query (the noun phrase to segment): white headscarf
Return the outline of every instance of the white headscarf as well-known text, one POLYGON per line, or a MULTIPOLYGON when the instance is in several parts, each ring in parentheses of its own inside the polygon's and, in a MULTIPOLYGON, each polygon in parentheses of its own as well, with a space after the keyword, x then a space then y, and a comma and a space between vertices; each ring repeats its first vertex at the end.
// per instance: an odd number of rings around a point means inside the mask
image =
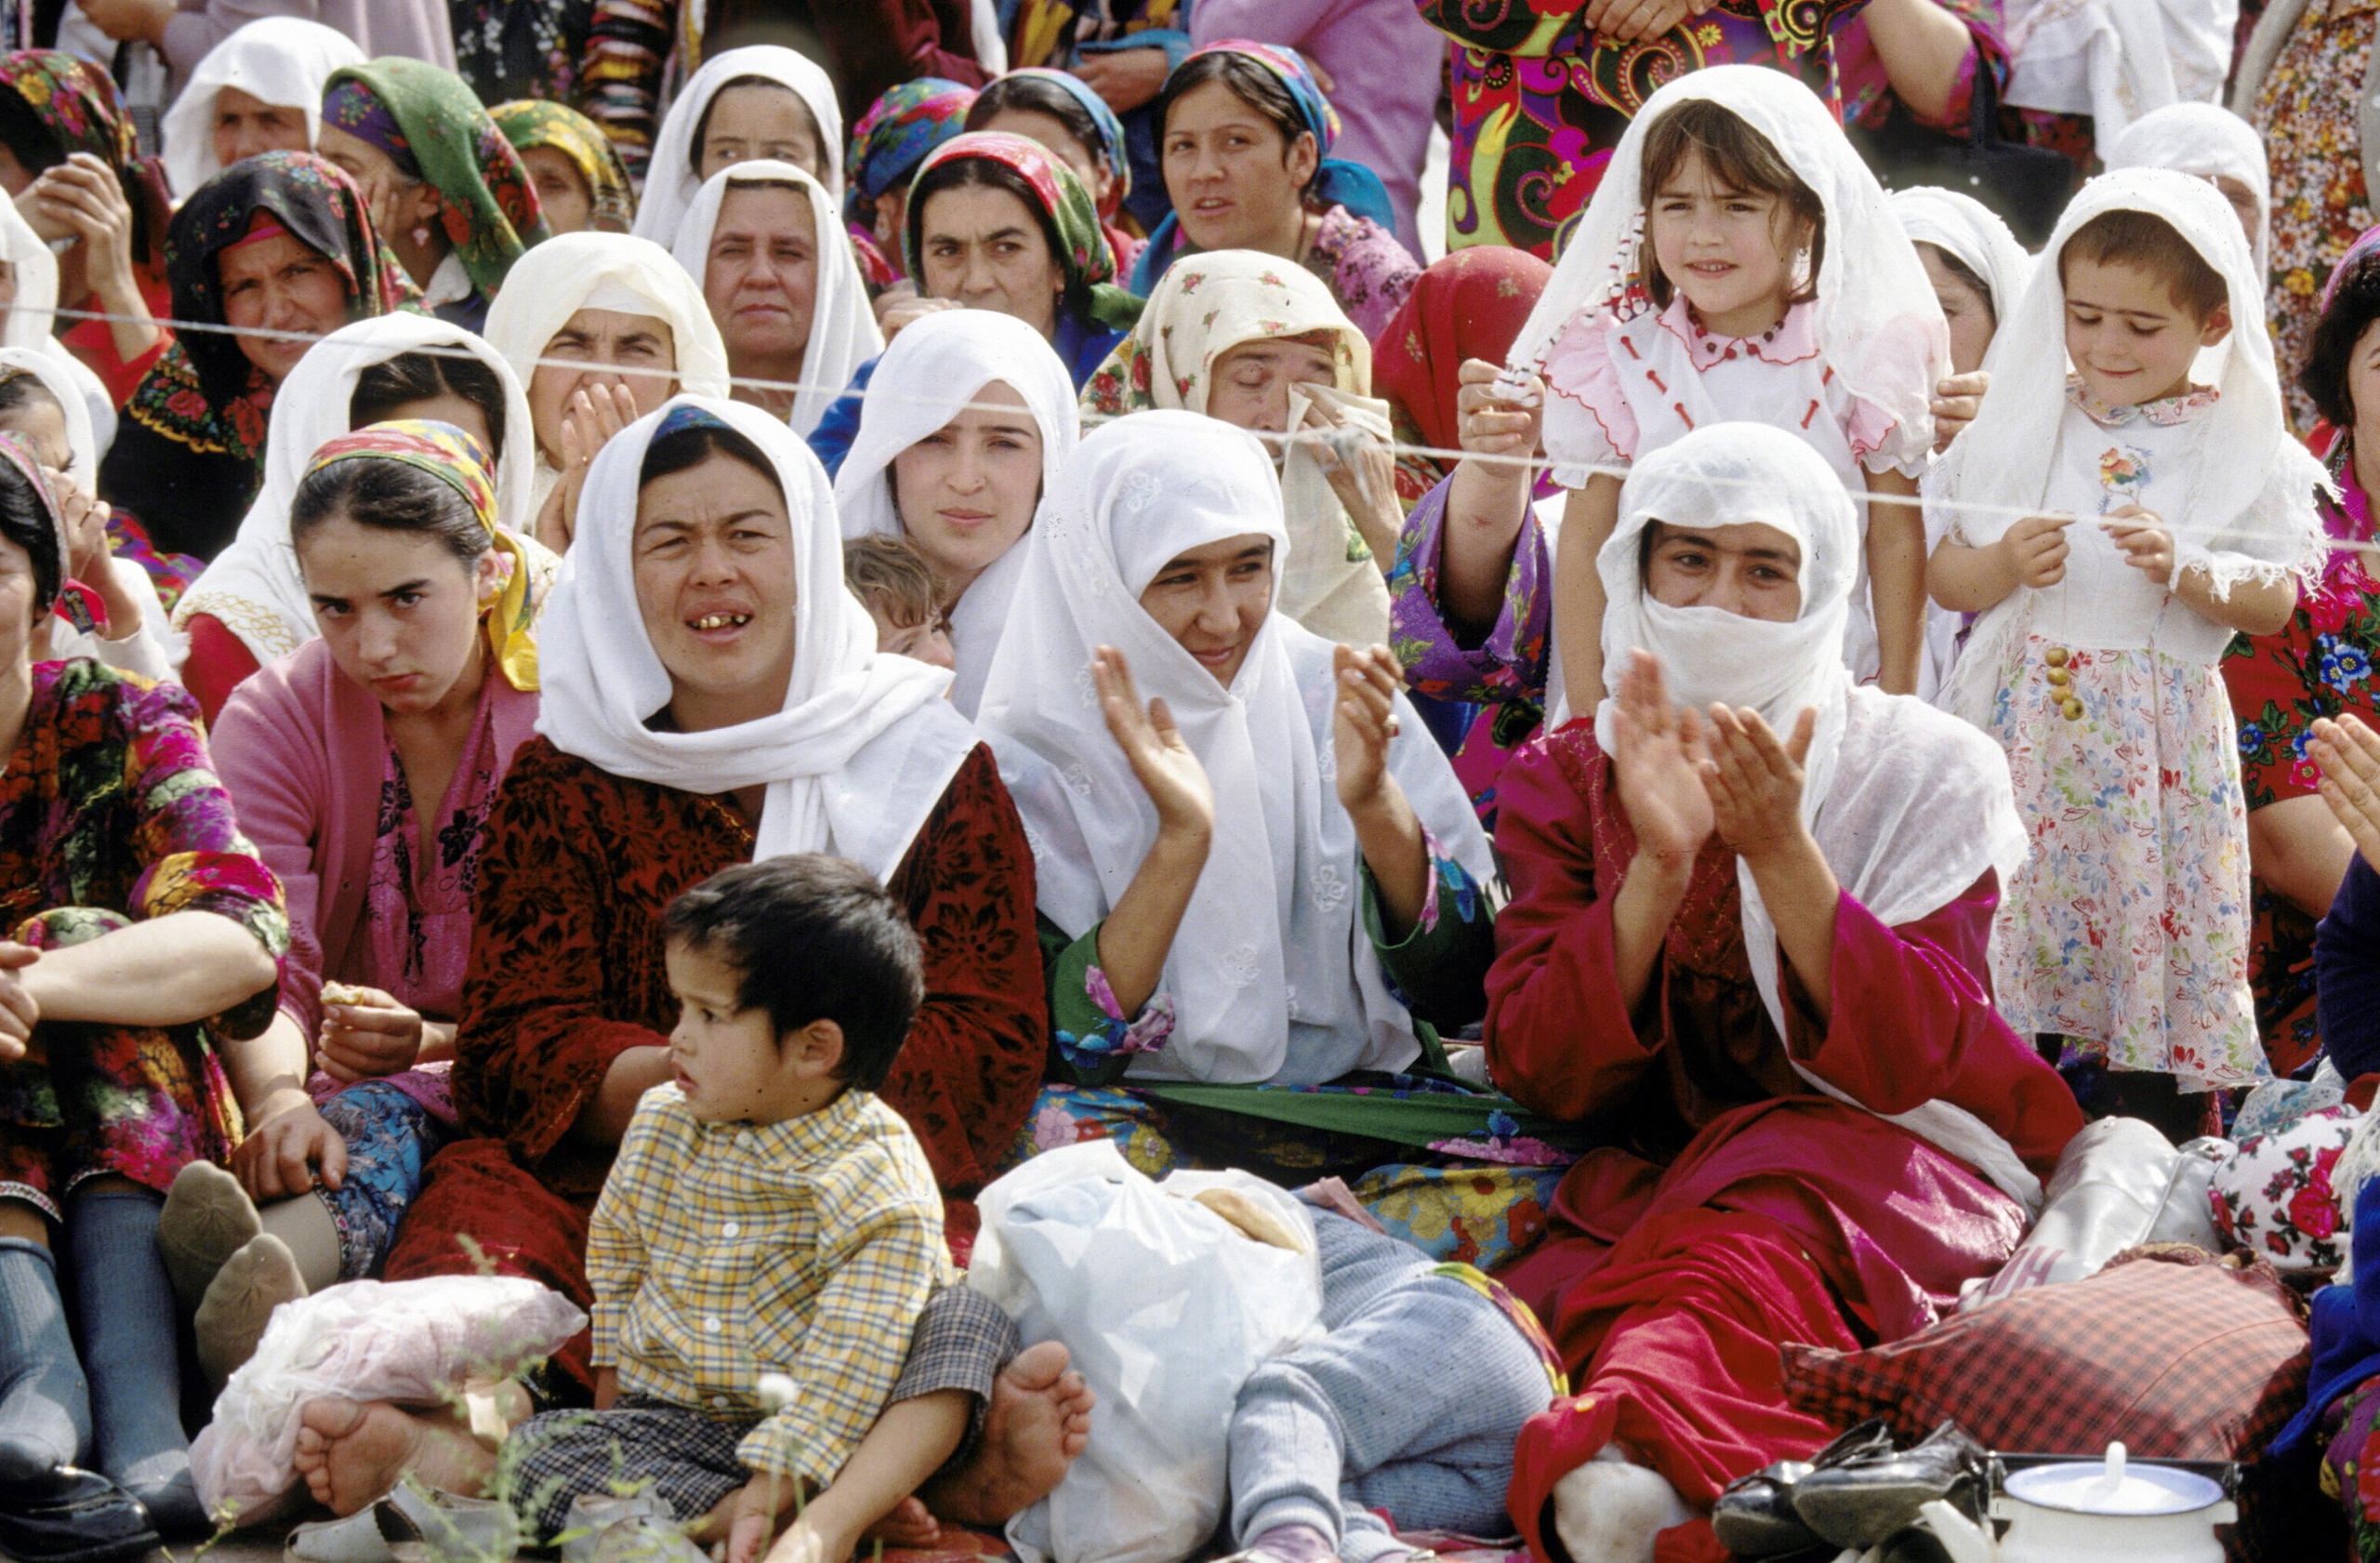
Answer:
MULTIPOLYGON (((1105 726, 1088 670, 1094 647, 1113 644, 1126 655, 1142 698, 1163 697, 1215 790, 1215 840, 1167 960, 1163 986, 1178 1010, 1170 1040, 1133 1058, 1138 1078, 1314 1084, 1358 1068, 1401 1069, 1419 1051, 1410 1013, 1388 990, 1361 917, 1360 847, 1334 789, 1332 645, 1276 611, 1268 616, 1227 690, 1139 605, 1146 582, 1183 551, 1248 534, 1272 538, 1277 562, 1288 546, 1271 460, 1251 434, 1194 414, 1155 410, 1114 421, 1086 436, 1027 537, 1025 571, 984 695, 982 716, 1035 843, 1038 907, 1073 937, 1112 910, 1156 838, 1156 814, 1105 726)), ((1486 841, 1448 763, 1400 695, 1401 735, 1391 746, 1391 768, 1427 828, 1484 885, 1493 870, 1486 841)))
MULTIPOLYGON (((72 382, 101 457, 112 444, 118 422, 115 402, 97 375, 57 338, 58 271, 56 257, 8 200, 0 202, 0 258, 12 271, 14 292, 0 336, 0 345, 32 349, 54 359, 72 382)), ((96 486, 96 470, 77 474, 89 486, 96 486)))
MULTIPOLYGON (((2057 257, 2081 226, 2107 211, 2148 212, 2171 225, 2226 281, 2232 328, 2223 345, 2199 356, 2202 371, 2212 364, 2219 397, 2193 447, 2199 466, 2182 491, 2192 495, 2188 513, 2164 516, 2175 542, 2175 570, 2202 566, 2222 594, 2241 579, 2319 578, 2327 543, 2313 497, 2328 482, 2320 464, 2287 433, 2270 337, 2263 328, 2264 291, 2236 216, 2222 196, 2205 180, 2168 170, 2143 168, 2103 175, 2090 181, 2065 211, 2017 307, 2003 315, 1994 345, 1995 376, 1976 419, 1947 451, 1928 485, 1929 496, 1995 510, 1952 510, 1949 531, 1965 544, 1980 548, 1998 540, 2015 520, 2045 503, 2066 406, 2065 294, 2057 257)), ((1977 720, 2013 637, 2020 634, 2034 593, 2020 589, 1981 616, 1941 698, 1946 707, 1977 720)))
MULTIPOLYGON (((906 536, 890 480, 892 462, 900 454, 957 418, 988 384, 1003 383, 1022 396, 1040 433, 1043 499, 1057 491, 1060 471, 1076 447, 1080 432, 1075 389, 1065 365, 1037 330, 998 311, 968 309, 930 314, 904 330, 878 361, 853 444, 834 483, 843 536, 906 536)), ((963 714, 974 715, 1025 558, 1022 538, 979 575, 950 610, 958 671, 952 697, 963 714)))
POLYGON ((670 106, 655 139, 632 232, 668 245, 674 243, 701 181, 696 178, 694 135, 716 95, 730 83, 743 77, 758 77, 790 90, 805 105, 819 132, 825 166, 820 177, 839 210, 843 183, 844 126, 835 89, 825 71, 809 58, 783 46, 762 45, 732 49, 707 60, 684 85, 670 106))
MULTIPOLYGON (((1576 232, 1506 362, 1537 370, 1573 317, 1618 303, 1636 283, 1649 193, 1642 188, 1643 143, 1655 123, 1681 102, 1705 99, 1730 110, 1767 140, 1798 179, 1817 195, 1824 209, 1824 253, 1816 284, 1815 338, 1827 364, 1852 394, 1930 442, 1932 391, 1950 365, 1947 327, 1923 266, 1886 205, 1883 190, 1815 93, 1786 73, 1757 65, 1721 65, 1682 74, 1653 94, 1629 124, 1576 232)), ((1684 382, 1696 379, 1681 351, 1684 382)))
POLYGON ((1996 325, 2014 309, 2030 278, 2033 261, 1999 216, 1970 196, 1948 189, 1922 186, 1893 192, 1887 205, 1911 242, 1937 245, 1984 281, 1996 325))
POLYGON ((2035 0, 2030 5, 2011 7, 2006 21, 2012 64, 2003 101, 2014 107, 2092 116, 2098 146, 2109 147, 2132 122, 2175 102, 2217 103, 2230 68, 2239 0, 2035 0))
POLYGON ((730 187, 760 183, 795 184, 808 199, 815 228, 816 280, 810 332, 788 425, 807 439, 861 365, 885 349, 853 249, 847 241, 834 198, 815 179, 795 166, 773 160, 753 160, 733 165, 703 184, 677 233, 673 255, 701 290, 705 284, 710 245, 721 207, 730 187))
MULTIPOLYGON (((582 309, 594 308, 650 315, 665 322, 671 333, 679 394, 723 397, 730 391, 725 347, 697 285, 662 246, 630 235, 588 232, 556 235, 530 247, 515 264, 489 310, 484 338, 510 365, 525 391, 554 336, 582 309)), ((540 505, 557 474, 541 451, 536 452, 539 491, 533 495, 533 506, 540 505)))
POLYGON ((2209 101, 2174 104, 2145 115, 2110 140, 2099 143, 2107 171, 2141 167, 2164 168, 2209 179, 2221 177, 2238 179, 2253 192, 2258 220, 2252 248, 2259 276, 2268 273, 2271 208, 2269 161, 2263 139, 2250 122, 2209 101))
POLYGON ((79 396, 80 385, 59 356, 41 349, 10 345, 0 348, 0 367, 21 370, 33 375, 61 409, 72 462, 70 477, 86 492, 96 492, 100 449, 96 441, 87 410, 79 396))
MULTIPOLYGON (((1217 365, 1231 350, 1249 343, 1317 335, 1328 337, 1335 377, 1329 387, 1298 383, 1289 390, 1288 427, 1302 428, 1310 402, 1324 401, 1346 424, 1384 443, 1393 438, 1387 404, 1371 395, 1372 347, 1319 279, 1301 266, 1261 251, 1222 250, 1184 256, 1158 282, 1132 331, 1105 362, 1127 390, 1128 404, 1207 412, 1217 365), (1131 360, 1144 354, 1148 362, 1145 401, 1137 391, 1142 377, 1131 360)), ((1385 640, 1390 611, 1382 565, 1371 558, 1348 558, 1353 523, 1308 440, 1289 444, 1278 463, 1291 555, 1280 580, 1280 610, 1315 633, 1355 646, 1385 640)), ((1096 393, 1085 395, 1085 407, 1098 411, 1096 393)))
POLYGON ((463 327, 426 316, 399 313, 350 323, 306 351, 275 397, 269 426, 261 488, 233 538, 175 605, 174 624, 185 627, 194 614, 211 615, 239 638, 262 665, 293 653, 318 634, 313 604, 303 581, 290 531, 290 509, 316 450, 353 427, 350 411, 357 381, 367 368, 424 348, 461 350, 493 369, 504 390, 503 449, 494 472, 499 528, 525 540, 534 516, 535 439, 523 387, 509 364, 490 344, 463 327))
POLYGON ((161 129, 165 170, 176 199, 186 199, 222 168, 212 140, 217 94, 225 87, 237 88, 265 104, 303 111, 309 149, 316 144, 324 84, 336 70, 366 62, 364 47, 332 27, 294 16, 265 16, 242 25, 212 48, 201 60, 165 115, 161 129))
MULTIPOLYGON (((1863 545, 1856 508, 1825 459, 1793 435, 1765 424, 1707 425, 1638 460, 1621 492, 1620 520, 1596 558, 1606 596, 1602 644, 1607 667, 1621 668, 1633 648, 1648 651, 1660 665, 1673 701, 1700 711, 1713 701, 1755 709, 1780 737, 1789 737, 1803 708, 1815 708, 1818 718, 1803 770, 1802 815, 1840 885, 1888 927, 1937 912, 1991 869, 2004 881, 2027 852, 2004 756, 1987 735, 1918 700, 1853 684, 1839 653, 1863 545), (1671 608, 1645 591, 1640 537, 1655 521, 1692 527, 1765 523, 1792 537, 1802 551, 1800 615, 1791 623, 1755 619, 1713 607, 1671 608)), ((1968 1162, 2014 1198, 2037 1206, 2041 1187, 2005 1141, 1964 1109, 1938 1101, 1884 1117, 1968 1162)), ((1738 876, 1748 959, 1778 1037, 1787 1036, 1775 925, 1751 873, 1739 863, 1738 876)), ((1611 753, 1616 701, 1606 697, 1596 712, 1597 741, 1611 753)), ((1863 1106, 1798 1061, 1789 1060, 1807 1082, 1839 1101, 1863 1106)))
POLYGON ((613 774, 698 794, 765 787, 754 857, 828 851, 855 861, 887 882, 978 737, 944 697, 950 675, 907 656, 878 654, 873 619, 843 584, 837 519, 824 470, 797 435, 763 410, 721 399, 681 396, 621 431, 598 453, 584 484, 574 543, 540 629, 541 708, 537 729, 559 748, 613 774), (631 559, 644 456, 667 421, 679 413, 705 414, 749 439, 767 457, 787 503, 798 598, 793 670, 780 712, 734 726, 693 733, 656 731, 647 723, 670 702, 672 679, 644 633, 631 559))

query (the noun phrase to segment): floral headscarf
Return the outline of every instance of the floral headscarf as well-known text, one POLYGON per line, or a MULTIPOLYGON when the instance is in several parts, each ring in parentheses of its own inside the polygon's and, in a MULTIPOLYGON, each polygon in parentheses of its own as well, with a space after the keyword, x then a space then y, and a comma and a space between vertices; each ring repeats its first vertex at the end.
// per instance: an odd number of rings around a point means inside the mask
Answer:
POLYGON ((331 440, 319 448, 307 469, 308 478, 342 460, 371 459, 395 462, 426 472, 450 486, 469 504, 488 536, 488 546, 509 559, 512 570, 484 621, 491 656, 514 688, 531 692, 538 687, 531 563, 519 539, 498 528, 496 491, 489 471, 493 464, 486 449, 473 437, 451 425, 432 420, 404 419, 370 425, 331 440))
POLYGON ((135 258, 148 261, 160 243, 171 204, 161 162, 139 154, 133 122, 124 107, 115 84, 104 71, 69 53, 47 49, 25 49, 0 56, 0 82, 23 100, 57 141, 60 159, 79 151, 99 157, 124 180, 139 223, 135 234, 143 252, 135 258))
POLYGON ((872 202, 898 184, 905 184, 921 162, 937 146, 963 131, 965 118, 976 97, 974 89, 945 78, 924 77, 899 84, 880 95, 853 126, 847 160, 847 178, 851 192, 872 202))
MULTIPOLYGON (((1088 298, 1088 318, 1110 330, 1129 330, 1140 316, 1143 300, 1115 285, 1116 258, 1090 195, 1071 169, 1038 142, 1006 133, 969 132, 944 143, 926 157, 912 183, 912 208, 916 185, 936 167, 962 159, 976 158, 1006 166, 1023 178, 1058 237, 1058 258, 1069 298, 1088 298)), ((904 238, 905 259, 910 277, 922 278, 920 214, 913 210, 904 238)))
POLYGON ((396 162, 401 171, 423 178, 440 196, 442 227, 479 293, 492 297, 526 246, 551 236, 520 157, 459 76, 424 61, 393 56, 334 73, 325 90, 323 120, 381 149, 396 162))
POLYGON ((1459 444, 1458 377, 1461 363, 1474 357, 1501 364, 1553 274, 1551 265, 1523 250, 1484 245, 1456 251, 1430 266, 1375 342, 1373 387, 1425 445, 1449 449, 1459 444))
POLYGON ((618 152, 602 130, 579 112, 560 103, 536 99, 502 103, 488 111, 493 121, 516 151, 522 153, 535 147, 549 147, 562 152, 578 170, 590 192, 593 220, 600 231, 628 232, 635 214, 635 192, 618 152))
MULTIPOLYGON (((276 150, 238 163, 202 187, 177 214, 167 235, 165 256, 176 319, 218 325, 227 322, 216 257, 246 234, 258 211, 269 213, 291 234, 333 263, 347 287, 350 320, 386 313, 407 302, 413 294, 395 260, 383 247, 354 184, 343 171, 312 153, 276 150)), ((252 367, 233 336, 214 330, 181 333, 173 351, 186 355, 207 401, 221 407, 249 388, 252 367)))
POLYGON ((1011 71, 1002 80, 1028 77, 1045 80, 1079 104, 1091 119, 1099 134, 1099 143, 1090 149, 1103 159, 1115 179, 1110 200, 1103 206, 1103 216, 1111 216, 1131 191, 1130 149, 1125 129, 1112 108, 1082 78, 1067 71, 1038 66, 1011 71))

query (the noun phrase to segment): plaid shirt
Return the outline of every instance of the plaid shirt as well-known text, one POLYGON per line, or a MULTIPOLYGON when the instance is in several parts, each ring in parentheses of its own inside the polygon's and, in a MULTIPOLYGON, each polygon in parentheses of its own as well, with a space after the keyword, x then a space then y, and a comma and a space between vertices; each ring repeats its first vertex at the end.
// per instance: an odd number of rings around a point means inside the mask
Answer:
POLYGON ((929 1296, 953 1276, 943 1239, 940 1194, 919 1146, 902 1118, 870 1093, 851 1089, 820 1111, 769 1126, 698 1122, 674 1083, 644 1094, 592 1215, 587 1267, 593 1292, 594 1363, 618 1369, 619 1387, 730 1420, 759 1415, 758 1379, 766 1371, 787 1374, 797 1387, 790 1401, 746 1435, 737 1451, 746 1467, 825 1483, 831 1479, 883 1409, 902 1371, 913 1325, 929 1296))

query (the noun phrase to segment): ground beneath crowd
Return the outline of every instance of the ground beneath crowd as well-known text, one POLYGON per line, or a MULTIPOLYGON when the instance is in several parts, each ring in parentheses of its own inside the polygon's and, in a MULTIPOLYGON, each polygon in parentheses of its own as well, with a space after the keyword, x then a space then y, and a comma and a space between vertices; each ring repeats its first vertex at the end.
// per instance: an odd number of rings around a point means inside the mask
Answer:
MULTIPOLYGON (((240 1531, 218 1544, 202 1549, 188 1547, 168 1548, 173 1563, 281 1563, 288 1526, 268 1526, 240 1531)), ((973 1563, 985 1558, 1004 1558, 1010 1556, 996 1537, 977 1537, 973 1550, 953 1548, 932 1552, 893 1550, 884 1553, 882 1563, 973 1563)), ((1527 1553, 1496 1548, 1465 1550, 1448 1548, 1439 1555, 1449 1563, 1527 1563, 1527 1553)), ((525 1553, 522 1559, 549 1560, 551 1554, 525 1553)), ((152 1555, 150 1563, 163 1563, 164 1554, 152 1555)))

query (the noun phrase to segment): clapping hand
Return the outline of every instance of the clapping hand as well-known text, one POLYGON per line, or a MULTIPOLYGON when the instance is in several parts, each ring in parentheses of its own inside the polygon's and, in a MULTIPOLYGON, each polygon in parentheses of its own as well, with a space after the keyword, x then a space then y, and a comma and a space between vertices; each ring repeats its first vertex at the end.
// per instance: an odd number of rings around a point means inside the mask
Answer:
POLYGON ((1791 738, 1782 742, 1756 710, 1715 704, 1710 709, 1708 753, 1699 765, 1718 836, 1739 856, 1752 858, 1799 840, 1806 830, 1800 813, 1805 775, 1802 768, 1815 732, 1817 711, 1805 707, 1796 718, 1791 738))
POLYGON ((1162 697, 1142 704, 1123 652, 1103 645, 1095 649, 1091 670, 1105 724, 1157 814, 1160 834, 1206 840, 1211 833, 1215 816, 1212 787, 1199 761, 1182 735, 1162 697))
POLYGON ((1612 757, 1621 805, 1641 851, 1678 868, 1691 862, 1713 831, 1715 814, 1699 768, 1706 755, 1701 720, 1691 710, 1673 707, 1658 662, 1648 652, 1632 649, 1620 673, 1613 728, 1612 757))
POLYGON ((2380 871, 2380 736, 2352 713, 2334 719, 2319 719, 2312 725, 2309 750, 2320 772, 2318 790, 2343 828, 2347 829, 2367 865, 2380 871))
POLYGON ((1343 805, 1352 815, 1378 802, 1389 785, 1388 762, 1390 745, 1401 730, 1394 701, 1404 679, 1401 667, 1388 646, 1376 644, 1360 651, 1343 645, 1333 647, 1333 668, 1338 688, 1333 732, 1337 793, 1343 805))

